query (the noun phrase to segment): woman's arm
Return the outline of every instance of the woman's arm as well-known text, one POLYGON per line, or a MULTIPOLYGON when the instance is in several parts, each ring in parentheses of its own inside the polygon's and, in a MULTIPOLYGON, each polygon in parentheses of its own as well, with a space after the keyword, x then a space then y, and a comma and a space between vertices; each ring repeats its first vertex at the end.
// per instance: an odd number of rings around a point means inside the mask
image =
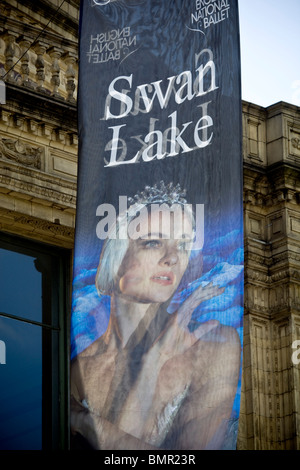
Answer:
POLYGON ((101 417, 99 412, 89 408, 87 403, 84 405, 85 388, 87 384, 83 383, 84 379, 82 376, 82 370, 88 371, 89 367, 96 375, 97 363, 89 362, 89 358, 83 358, 73 361, 71 369, 71 389, 70 412, 70 424, 72 435, 80 434, 93 450, 106 450, 110 449, 119 450, 155 450, 155 448, 132 435, 122 430, 115 424, 113 424, 101 417))
POLYGON ((73 398, 71 401, 71 429, 74 434, 79 433, 86 439, 91 447, 95 450, 106 450, 110 449, 117 450, 158 450, 158 449, 127 433, 118 428, 118 427, 90 411, 77 402, 73 398))
POLYGON ((240 368, 241 347, 238 335, 233 328, 221 325, 210 333, 210 342, 207 337, 204 341, 200 340, 194 347, 198 349, 193 366, 195 373, 187 398, 182 406, 172 432, 169 436, 169 443, 174 439, 173 445, 180 449, 222 449, 232 410, 233 402, 236 394, 240 368))
MULTIPOLYGON (((176 371, 173 375, 178 375, 180 366, 180 360, 189 350, 194 349, 193 359, 184 369, 190 377, 189 369, 194 371, 192 385, 174 423, 176 437, 172 443, 174 449, 200 449, 206 446, 216 438, 216 431, 220 429, 222 420, 227 419, 230 414, 235 392, 239 367, 240 345, 235 330, 221 327, 218 322, 209 322, 199 325, 196 335, 189 333, 185 323, 196 306, 203 301, 221 293, 218 288, 209 286, 200 289, 184 303, 181 309, 181 320, 176 316, 157 342, 149 350, 144 360, 143 368, 135 385, 131 392, 131 404, 135 407, 139 399, 143 400, 143 406, 154 401, 158 410, 161 402, 161 391, 172 390, 166 381, 166 375, 164 374, 163 386, 159 374, 164 364, 173 358, 176 365, 176 371), (205 335, 205 341, 201 340, 205 335), (157 386, 160 390, 157 394, 157 386)), ((84 390, 78 392, 75 387, 71 389, 75 398, 71 405, 71 427, 73 432, 79 433, 85 437, 94 449, 136 449, 153 450, 157 448, 123 430, 116 425, 109 422, 101 416, 82 406, 80 402, 85 395, 84 390)), ((80 370, 76 367, 72 369, 73 384, 77 384, 79 391, 83 381, 82 372, 88 370, 85 364, 80 370)), ((128 422, 142 423, 143 417, 135 415, 128 422)), ((155 418, 153 407, 149 406, 149 414, 155 418)), ((94 375, 99 367, 92 367, 94 375)))

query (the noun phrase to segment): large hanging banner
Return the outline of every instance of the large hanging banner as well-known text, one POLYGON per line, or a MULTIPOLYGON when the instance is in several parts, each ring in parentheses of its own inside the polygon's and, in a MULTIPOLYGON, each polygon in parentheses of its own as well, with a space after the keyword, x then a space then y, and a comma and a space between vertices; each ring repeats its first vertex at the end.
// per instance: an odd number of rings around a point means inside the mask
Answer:
POLYGON ((73 445, 81 448, 125 450, 131 449, 160 450, 236 449, 240 399, 243 299, 243 240, 241 118, 238 0, 83 0, 81 6, 80 33, 78 201, 76 226, 71 333, 71 421, 73 445))

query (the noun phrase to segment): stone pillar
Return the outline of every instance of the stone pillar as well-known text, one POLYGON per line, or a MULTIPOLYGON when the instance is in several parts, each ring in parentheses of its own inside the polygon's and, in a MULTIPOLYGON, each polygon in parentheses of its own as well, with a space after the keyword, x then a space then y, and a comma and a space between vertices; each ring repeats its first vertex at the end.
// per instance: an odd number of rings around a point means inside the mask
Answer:
POLYGON ((274 450, 300 449, 300 398, 299 394, 300 368, 293 346, 300 338, 300 166, 300 160, 296 154, 299 150, 293 146, 292 139, 297 139, 296 133, 300 135, 300 123, 299 108, 279 103, 262 112, 262 108, 251 106, 244 114, 244 203, 245 225, 245 279, 244 360, 240 423, 237 449, 274 450), (265 146, 253 144, 258 130, 265 139, 265 146))
POLYGON ((21 60, 20 58, 21 65, 21 69, 22 85, 28 87, 33 88, 33 86, 29 80, 29 76, 30 72, 29 67, 29 52, 28 52, 31 45, 31 40, 25 36, 21 36, 17 41, 19 43, 21 50, 21 60))
POLYGON ((67 101, 71 103, 75 103, 77 101, 76 100, 73 95, 74 95, 75 89, 75 81, 76 73, 74 68, 74 64, 75 64, 77 59, 75 54, 71 52, 67 51, 62 57, 63 59, 67 65, 67 69, 65 74, 66 76, 66 85, 67 97, 67 101))
POLYGON ((58 90, 60 83, 60 71, 59 58, 61 57, 62 51, 62 50, 58 48, 53 46, 47 51, 52 61, 52 65, 51 70, 52 74, 51 83, 53 87, 52 93, 52 97, 53 96, 57 98, 62 98, 58 90))
POLYGON ((37 58, 35 63, 36 69, 37 91, 44 93, 45 89, 43 85, 45 80, 45 66, 44 55, 47 49, 47 44, 43 43, 42 41, 38 41, 34 46, 33 49, 37 55, 37 58))
POLYGON ((15 54, 16 50, 15 49, 15 43, 16 39, 19 35, 13 32, 6 32, 2 37, 4 40, 6 45, 5 52, 5 67, 6 73, 5 80, 8 82, 15 82, 14 75, 14 70, 13 68, 17 60, 15 54))

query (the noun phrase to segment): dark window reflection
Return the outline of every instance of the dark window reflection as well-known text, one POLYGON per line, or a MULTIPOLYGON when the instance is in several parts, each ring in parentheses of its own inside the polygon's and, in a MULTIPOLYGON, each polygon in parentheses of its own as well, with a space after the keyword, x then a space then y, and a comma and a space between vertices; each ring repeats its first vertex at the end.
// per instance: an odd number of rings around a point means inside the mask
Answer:
POLYGON ((0 248, 0 283, 1 287, 0 298, 0 311, 3 312, 32 320, 42 322, 42 284, 41 273, 36 269, 35 262, 35 258, 30 256, 0 248))
POLYGON ((0 330, 1 340, 5 342, 6 348, 6 365, 0 365, 0 449, 13 450, 37 450, 42 448, 42 328, 38 326, 8 318, 0 317, 0 330))
POLYGON ((32 450, 60 448, 67 441, 62 427, 66 422, 66 413, 62 406, 63 395, 66 391, 66 384, 62 375, 65 365, 61 358, 65 352, 64 348, 65 300, 64 276, 67 256, 65 252, 0 234, 0 341, 1 345, 0 370, 0 450, 32 450))

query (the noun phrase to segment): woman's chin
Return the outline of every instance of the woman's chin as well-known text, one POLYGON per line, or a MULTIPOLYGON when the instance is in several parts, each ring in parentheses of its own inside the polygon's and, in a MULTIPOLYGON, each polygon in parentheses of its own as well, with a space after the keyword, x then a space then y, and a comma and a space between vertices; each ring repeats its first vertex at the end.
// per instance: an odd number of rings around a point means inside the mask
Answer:
POLYGON ((172 291, 166 292, 157 292, 150 293, 147 295, 135 292, 130 292, 120 291, 119 293, 119 297, 123 299, 124 301, 129 302, 143 304, 159 304, 167 302, 172 296, 174 292, 173 289, 172 291))

